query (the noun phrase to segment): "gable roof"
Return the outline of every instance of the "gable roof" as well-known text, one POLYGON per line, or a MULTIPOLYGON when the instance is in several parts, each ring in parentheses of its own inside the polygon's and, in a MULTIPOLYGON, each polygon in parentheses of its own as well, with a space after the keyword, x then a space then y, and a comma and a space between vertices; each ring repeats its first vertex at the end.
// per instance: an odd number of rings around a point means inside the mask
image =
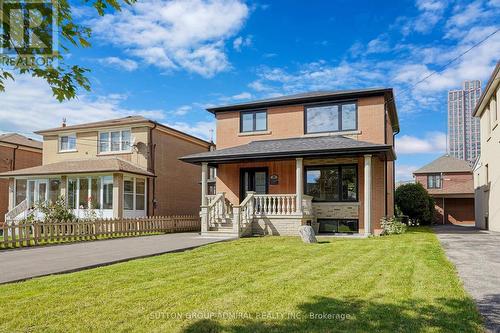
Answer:
POLYGON ((250 109, 263 108, 295 104, 308 103, 315 103, 331 101, 350 98, 354 98, 374 96, 378 96, 383 95, 387 103, 389 114, 394 131, 399 132, 399 123, 394 96, 392 88, 368 88, 364 89, 341 90, 333 91, 315 91, 297 94, 281 96, 267 99, 256 100, 247 102, 227 105, 209 108, 206 110, 214 114, 220 112, 250 109))
POLYGON ((496 86, 500 83, 494 81, 498 81, 498 77, 500 73, 500 61, 498 61, 494 70, 489 79, 485 89, 484 90, 479 99, 473 112, 473 116, 476 117, 480 117, 485 108, 484 102, 488 101, 490 96, 494 93, 496 86))
POLYGON ((40 151, 43 147, 43 143, 41 142, 27 137, 16 133, 7 133, 5 134, 1 134, 0 137, 0 142, 11 143, 9 144, 19 145, 36 149, 40 149, 40 151))
POLYGON ((321 137, 305 137, 282 139, 253 141, 248 144, 186 156, 179 158, 184 161, 197 164, 203 162, 213 163, 220 162, 226 162, 242 160, 247 160, 281 158, 306 157, 332 155, 343 155, 367 153, 385 153, 389 158, 394 159, 395 155, 391 145, 377 144, 356 140, 342 136, 323 136, 321 137))
POLYGON ((197 137, 146 118, 142 116, 129 116, 125 117, 95 122, 66 126, 62 126, 38 131, 34 133, 41 135, 45 135, 56 134, 61 132, 76 131, 88 129, 88 130, 102 128, 144 124, 144 126, 155 127, 161 128, 166 132, 175 136, 186 138, 208 148, 212 143, 197 137))
POLYGON ((471 164, 467 161, 463 160, 447 155, 443 155, 430 163, 413 172, 415 174, 431 173, 462 172, 472 172, 471 164))
POLYGON ((64 161, 28 168, 0 173, 0 178, 5 178, 17 176, 48 175, 73 174, 88 173, 117 172, 122 172, 147 176, 153 177, 154 174, 130 162, 117 157, 101 157, 97 158, 77 159, 64 161))

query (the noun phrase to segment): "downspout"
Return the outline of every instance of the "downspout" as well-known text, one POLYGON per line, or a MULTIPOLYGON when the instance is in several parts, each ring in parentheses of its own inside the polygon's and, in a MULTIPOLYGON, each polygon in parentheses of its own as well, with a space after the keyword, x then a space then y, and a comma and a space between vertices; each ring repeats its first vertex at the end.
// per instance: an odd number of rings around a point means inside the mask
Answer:
MULTIPOLYGON (((387 198, 388 194, 387 177, 387 156, 385 156, 384 159, 384 186, 385 196, 384 200, 385 206, 385 212, 384 216, 386 216, 387 218, 388 210, 388 202, 387 198)), ((387 107, 385 108, 384 117, 384 144, 387 144, 387 107)))
MULTIPOLYGON (((153 142, 153 130, 157 127, 157 123, 153 121, 154 127, 150 128, 148 142, 150 161, 149 171, 155 174, 155 146, 156 146, 153 142)), ((155 214, 156 198, 156 187, 155 189, 156 181, 156 177, 152 177, 152 204, 151 206, 152 212, 148 212, 148 216, 154 216, 155 214)), ((149 206, 148 204, 148 208, 149 210, 149 206)))
POLYGON ((11 169, 12 171, 16 170, 16 152, 19 147, 19 145, 16 145, 15 149, 14 147, 13 150, 12 158, 11 169))

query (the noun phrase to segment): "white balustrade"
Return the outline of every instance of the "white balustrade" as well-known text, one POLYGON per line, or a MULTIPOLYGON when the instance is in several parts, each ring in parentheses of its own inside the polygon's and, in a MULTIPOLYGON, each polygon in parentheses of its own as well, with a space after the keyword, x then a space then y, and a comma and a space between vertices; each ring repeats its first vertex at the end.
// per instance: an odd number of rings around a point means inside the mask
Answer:
POLYGON ((264 195, 260 194, 254 196, 254 206, 255 214, 260 215, 291 215, 296 213, 296 194, 268 194, 264 195))

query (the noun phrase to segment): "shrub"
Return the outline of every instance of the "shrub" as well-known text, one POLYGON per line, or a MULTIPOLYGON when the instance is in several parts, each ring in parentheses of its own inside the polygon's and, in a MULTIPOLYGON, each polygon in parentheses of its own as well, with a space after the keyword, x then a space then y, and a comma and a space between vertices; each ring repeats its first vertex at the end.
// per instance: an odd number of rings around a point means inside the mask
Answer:
POLYGON ((432 224, 434 217, 434 200, 420 183, 415 184, 406 184, 397 188, 395 194, 395 202, 402 214, 406 215, 411 219, 415 220, 419 223, 424 224, 432 224))
POLYGON ((74 220, 75 216, 67 206, 65 201, 63 197, 61 197, 56 200, 57 201, 52 203, 46 202, 41 202, 36 205, 36 209, 37 209, 42 213, 44 217, 44 221, 67 221, 74 220))
POLYGON ((408 227, 397 218, 395 217, 383 217, 381 220, 381 226, 383 230, 381 235, 401 234, 405 232, 406 232, 407 228, 408 227))

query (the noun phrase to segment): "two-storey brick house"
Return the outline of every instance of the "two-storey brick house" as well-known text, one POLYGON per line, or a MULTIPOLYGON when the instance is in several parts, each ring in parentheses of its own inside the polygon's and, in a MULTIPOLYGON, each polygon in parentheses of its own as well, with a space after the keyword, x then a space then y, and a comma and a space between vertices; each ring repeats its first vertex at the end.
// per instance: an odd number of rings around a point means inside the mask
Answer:
POLYGON ((63 126, 35 132, 43 137, 43 164, 40 166, 2 173, 0 177, 9 179, 9 202, 10 218, 15 219, 27 214, 38 201, 54 201, 63 196, 67 204, 78 217, 86 217, 92 209, 101 217, 108 218, 152 216, 180 214, 197 214, 199 210, 200 193, 199 184, 200 167, 183 163, 177 159, 187 154, 209 151, 211 143, 139 116, 133 116, 116 119, 70 126, 63 126))
MULTIPOLYGON (((16 133, 6 133, 0 135, 0 172, 6 172, 41 165, 42 163, 42 142, 38 141, 16 133)), ((9 183, 7 179, 0 179, 0 225, 4 222, 4 218, 9 209, 9 198, 8 193, 9 183)))
POLYGON ((440 224, 474 225, 474 198, 473 177, 472 168, 469 161, 462 160, 448 155, 444 155, 415 171, 414 175, 416 182, 421 183, 428 192, 435 200, 435 223, 440 224))
POLYGON ((202 233, 223 232, 241 235, 256 233, 281 235, 296 234, 300 225, 310 223, 321 233, 345 232, 370 234, 380 232, 380 218, 394 214, 394 137, 399 131, 398 117, 392 89, 364 89, 358 90, 308 93, 207 109, 215 115, 217 127, 217 150, 183 157, 184 161, 202 166, 202 233), (207 196, 208 167, 217 167, 216 195, 207 196))

